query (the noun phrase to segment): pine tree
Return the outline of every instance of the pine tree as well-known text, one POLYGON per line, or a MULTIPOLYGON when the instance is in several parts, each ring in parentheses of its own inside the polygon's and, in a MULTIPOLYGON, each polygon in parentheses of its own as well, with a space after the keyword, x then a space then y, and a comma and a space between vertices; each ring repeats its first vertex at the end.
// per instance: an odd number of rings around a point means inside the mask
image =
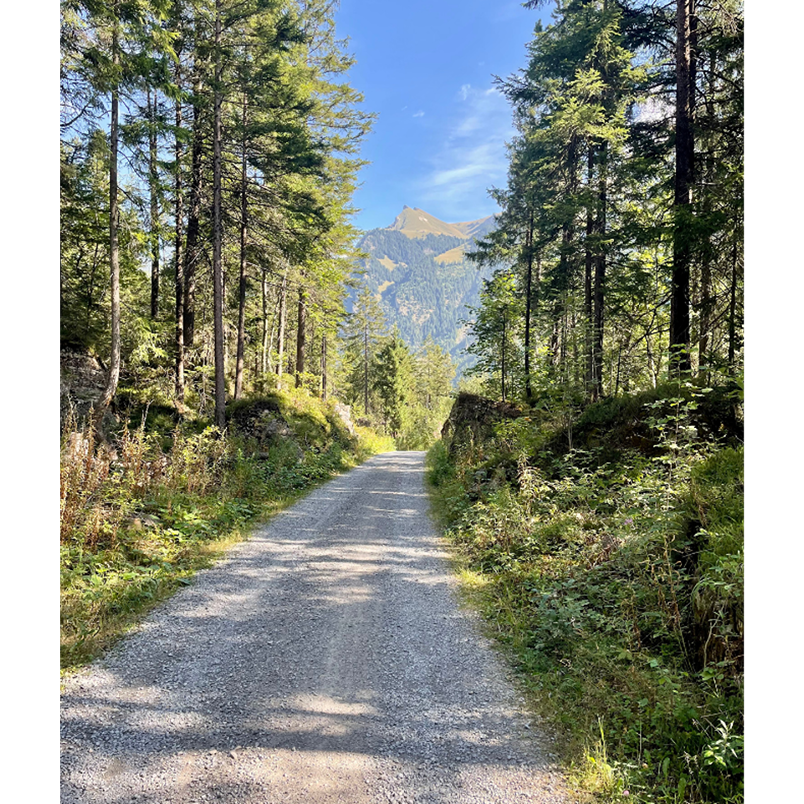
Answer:
POLYGON ((475 339, 467 350, 478 357, 478 363, 469 370, 469 374, 485 374, 491 377, 499 376, 499 397, 504 401, 515 393, 516 379, 521 370, 517 323, 522 320, 522 300, 516 289, 515 277, 510 270, 502 269, 495 272, 491 279, 484 281, 484 287, 481 293, 481 305, 478 309, 469 308, 476 316, 471 326, 475 339))
POLYGON ((380 411, 386 430, 390 430, 391 436, 398 438, 406 424, 406 405, 409 401, 413 382, 413 360, 408 348, 396 330, 385 342, 377 354, 374 384, 380 403, 380 411))
POLYGON ((511 145, 507 188, 491 191, 502 207, 498 230, 480 242, 472 258, 513 276, 513 291, 523 300, 524 322, 510 321, 501 291, 487 286, 475 325, 476 350, 489 376, 508 375, 508 348, 503 372, 501 331, 512 331, 524 354, 524 399, 533 401, 534 360, 540 355, 536 374, 564 387, 566 400, 582 393, 590 400, 634 386, 657 384, 664 369, 674 376, 696 368, 703 378, 716 368, 737 372, 742 323, 742 14, 738 1, 711 7, 689 1, 673 6, 604 0, 568 0, 557 3, 550 26, 537 26, 525 69, 499 84, 511 102, 518 135, 511 145))
POLYGON ((83 110, 76 116, 63 120, 63 128, 70 130, 83 124, 82 117, 92 110, 99 112, 105 109, 108 97, 109 129, 109 201, 108 214, 109 248, 110 357, 106 386, 95 407, 94 426, 99 437, 104 438, 101 423, 117 389, 121 364, 120 243, 120 204, 118 182, 118 166, 121 128, 120 111, 121 97, 148 79, 153 70, 153 60, 171 52, 169 39, 160 26, 166 15, 166 3, 159 0, 141 3, 130 0, 115 0, 110 4, 79 0, 69 0, 63 4, 63 14, 69 21, 69 34, 62 65, 69 64, 76 75, 75 82, 63 81, 62 85, 66 90, 63 107, 74 107, 76 97, 84 101, 83 110))
MULTIPOLYGON (((243 395, 246 380, 248 343, 257 343, 256 375, 269 359, 268 339, 272 327, 279 335, 277 370, 284 373, 289 335, 287 293, 297 294, 300 283, 304 283, 304 295, 318 297, 308 280, 319 276, 314 266, 335 256, 328 232, 342 225, 359 163, 347 155, 356 149, 366 121, 352 106, 360 98, 341 78, 349 63, 332 34, 331 10, 281 1, 236 3, 220 0, 214 4, 213 27, 207 26, 202 8, 188 7, 186 17, 176 14, 176 25, 183 26, 183 42, 190 51, 193 117, 188 216, 183 264, 183 352, 193 348, 196 358, 207 359, 196 347, 196 286, 210 287, 213 306, 217 419, 221 420, 228 378, 233 375, 235 397, 243 395), (237 293, 228 293, 224 282, 236 257, 237 293), (329 75, 339 75, 337 95, 349 95, 344 102, 333 102, 329 75), (206 257, 213 265, 213 282, 197 272, 206 257), (211 256, 203 254, 203 233, 208 228, 213 247, 211 256), (270 323, 269 295, 274 295, 279 322, 270 323), (250 290, 256 277, 260 291, 256 299, 250 290), (228 367, 226 355, 235 352, 234 366, 228 367), (249 330, 256 320, 259 334, 249 330), (204 188, 211 186, 211 199, 204 188), (230 332, 237 333, 231 345, 230 332)), ((304 351, 306 332, 295 314, 296 355, 304 351)), ((199 346, 205 349, 210 336, 207 329, 199 346)))
POLYGON ((374 355, 387 331, 384 315, 376 298, 364 285, 356 297, 353 309, 346 321, 343 339, 344 346, 343 363, 345 376, 342 381, 346 398, 350 405, 362 402, 363 413, 368 416, 372 411, 370 400, 370 393, 374 386, 374 355))

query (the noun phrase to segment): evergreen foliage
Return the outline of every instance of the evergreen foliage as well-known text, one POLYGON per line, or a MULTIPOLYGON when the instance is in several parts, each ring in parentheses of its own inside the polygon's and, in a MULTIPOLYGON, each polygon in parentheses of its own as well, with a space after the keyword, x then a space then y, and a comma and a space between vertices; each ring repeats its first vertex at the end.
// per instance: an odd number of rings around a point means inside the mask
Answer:
MULTIPOLYGON (((507 187, 491 192, 502 208, 496 231, 481 240, 470 258, 482 266, 501 262, 515 279, 525 313, 517 317, 511 336, 524 353, 512 382, 531 397, 536 376, 543 373, 566 388, 565 398, 593 400, 656 385, 669 374, 691 374, 707 385, 717 376, 737 377, 742 369, 742 138, 742 9, 739 3, 698 6, 692 13, 689 119, 683 123, 692 133, 690 201, 679 201, 679 156, 671 151, 678 134, 678 54, 675 48, 676 18, 669 7, 633 2, 567 0, 557 3, 550 26, 536 29, 524 69, 499 83, 512 105, 518 135, 511 144, 507 187)), ((502 351, 493 344, 508 304, 493 294, 510 292, 499 283, 485 286, 483 308, 474 325, 475 347, 489 375, 502 374, 502 351)))
MULTIPOLYGON (((196 0, 117 0, 113 3, 65 0, 62 4, 62 245, 61 292, 63 344, 86 349, 108 364, 119 344, 122 386, 130 385, 137 354, 150 372, 148 384, 155 399, 172 398, 205 414, 213 398, 219 416, 223 399, 283 383, 283 374, 293 373, 295 385, 326 387, 326 338, 333 339, 345 315, 344 298, 357 233, 348 224, 362 138, 373 119, 359 108, 362 98, 346 80, 351 61, 335 31, 331 2, 196 0), (120 301, 115 302, 114 276, 118 277, 120 301), (116 190, 116 177, 119 157, 122 183, 116 190), (111 216, 110 199, 120 208, 111 216)), ((109 402, 115 407, 116 377, 109 402)))
POLYGON ((436 440, 451 405, 456 367, 449 353, 429 338, 418 351, 413 352, 404 340, 397 326, 389 334, 383 308, 365 283, 358 290, 351 313, 344 328, 339 370, 335 378, 336 391, 365 421, 393 436, 398 446, 403 449, 426 449, 436 440))

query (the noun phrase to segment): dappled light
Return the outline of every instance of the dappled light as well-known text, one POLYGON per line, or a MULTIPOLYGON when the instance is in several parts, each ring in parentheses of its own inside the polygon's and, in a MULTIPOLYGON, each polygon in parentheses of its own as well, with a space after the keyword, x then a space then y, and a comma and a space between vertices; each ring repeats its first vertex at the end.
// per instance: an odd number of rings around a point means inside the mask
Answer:
POLYGON ((67 680, 62 701, 64 801, 123 801, 137 792, 143 801, 182 801, 235 788, 241 802, 262 801, 264 796, 288 795, 291 801, 335 801, 348 790, 348 801, 370 801, 401 773, 416 790, 439 789, 430 801, 460 801, 460 789, 489 789, 490 801, 506 802, 502 792, 512 783, 526 789, 543 784, 548 762, 544 747, 531 740, 515 694, 497 677, 499 667, 455 603, 451 576, 429 519, 423 484, 423 453, 381 454, 346 476, 335 479, 261 529, 154 614, 98 666, 67 680), (114 781, 114 786, 81 787, 89 772, 114 781))
MULTIPOLYGON (((59 523, 62 804, 511 804, 522 799, 540 804, 744 804, 744 399, 745 329, 744 2, 584 0, 514 2, 313 0, 64 0, 60 4, 60 490, 59 523)), ((778 232, 796 230, 793 207, 768 196, 778 232)), ((776 767, 752 796, 784 800, 776 767)), ((29 799, 39 801, 36 772, 23 781, 29 799)), ((768 517, 784 496, 777 471, 768 517)), ((16 205, 36 218, 36 201, 16 205)))

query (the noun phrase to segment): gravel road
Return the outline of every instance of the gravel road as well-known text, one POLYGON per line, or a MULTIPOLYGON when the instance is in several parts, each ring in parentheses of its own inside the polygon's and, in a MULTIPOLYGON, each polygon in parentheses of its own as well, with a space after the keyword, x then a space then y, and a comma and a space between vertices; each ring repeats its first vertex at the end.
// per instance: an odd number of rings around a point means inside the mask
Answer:
POLYGON ((394 452, 376 456, 360 467, 326 484, 275 518, 160 608, 105 658, 65 682, 62 698, 62 804, 126 802, 260 804, 376 803, 501 804, 511 802, 570 803, 560 775, 552 765, 549 740, 526 715, 499 659, 479 632, 474 617, 456 604, 455 583, 428 515, 424 483, 424 452, 394 452))

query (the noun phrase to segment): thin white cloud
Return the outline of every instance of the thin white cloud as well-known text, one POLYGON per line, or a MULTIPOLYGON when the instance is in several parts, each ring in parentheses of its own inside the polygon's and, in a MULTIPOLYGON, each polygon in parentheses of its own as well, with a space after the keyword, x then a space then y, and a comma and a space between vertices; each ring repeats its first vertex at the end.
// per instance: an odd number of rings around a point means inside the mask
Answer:
POLYGON ((451 220, 464 220, 491 208, 487 192, 490 187, 504 185, 507 172, 507 159, 505 144, 513 135, 510 108, 501 93, 495 88, 477 88, 465 83, 459 90, 453 106, 453 112, 441 144, 435 151, 431 160, 431 169, 421 181, 417 192, 424 202, 440 209, 451 220))
POLYGON ((423 117, 425 115, 425 111, 420 110, 415 113, 412 116, 415 118, 423 117))
POLYGON ((512 2, 506 2, 497 7, 494 19, 497 22, 506 22, 515 19, 521 19, 526 12, 523 9, 521 0, 515 0, 512 2))

